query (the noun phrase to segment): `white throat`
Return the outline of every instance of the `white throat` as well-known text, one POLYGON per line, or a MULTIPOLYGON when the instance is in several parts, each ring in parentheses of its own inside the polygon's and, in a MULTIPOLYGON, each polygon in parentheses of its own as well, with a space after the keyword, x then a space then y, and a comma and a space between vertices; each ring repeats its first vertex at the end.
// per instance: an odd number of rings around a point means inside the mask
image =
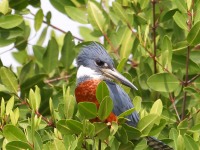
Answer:
POLYGON ((84 78, 85 77, 95 79, 103 79, 103 75, 99 73, 94 70, 91 69, 87 67, 85 67, 82 65, 81 65, 78 70, 77 73, 77 79, 84 78))

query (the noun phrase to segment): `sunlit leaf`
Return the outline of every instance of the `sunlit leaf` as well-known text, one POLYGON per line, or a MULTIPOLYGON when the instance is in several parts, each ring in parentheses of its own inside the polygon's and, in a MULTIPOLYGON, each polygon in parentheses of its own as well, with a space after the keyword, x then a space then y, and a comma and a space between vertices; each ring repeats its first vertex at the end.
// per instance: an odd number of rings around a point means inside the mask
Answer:
POLYGON ((9 69, 5 67, 1 67, 0 71, 1 77, 0 75, 2 83, 4 84, 9 91, 16 94, 18 90, 18 82, 16 77, 13 72, 9 69))
POLYGON ((19 15, 4 15, 6 16, 3 15, 1 16, 0 17, 0 27, 6 29, 14 28, 15 27, 19 25, 23 22, 23 17, 19 15))
POLYGON ((155 101, 150 111, 150 114, 154 114, 161 115, 162 113, 163 105, 161 100, 159 99, 156 101, 155 101))
POLYGON ((106 31, 107 31, 108 25, 108 17, 104 11, 100 6, 99 4, 93 1, 88 1, 88 17, 90 18, 88 18, 90 22, 96 30, 100 30, 104 35, 106 31))
POLYGON ((34 23, 35 30, 38 31, 40 28, 42 24, 44 15, 43 12, 43 10, 41 9, 39 9, 35 16, 34 23))
POLYGON ((181 14, 181 13, 177 11, 174 15, 173 18, 177 25, 181 28, 185 30, 189 29, 187 27, 186 21, 186 17, 185 14, 181 14))

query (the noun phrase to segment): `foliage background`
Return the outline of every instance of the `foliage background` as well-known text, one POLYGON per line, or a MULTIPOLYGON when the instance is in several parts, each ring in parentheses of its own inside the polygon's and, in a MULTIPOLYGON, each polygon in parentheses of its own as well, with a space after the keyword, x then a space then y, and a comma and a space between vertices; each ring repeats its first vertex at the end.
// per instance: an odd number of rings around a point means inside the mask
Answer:
POLYGON ((51 12, 44 14, 39 0, 18 0, 0 0, 0 46, 2 47, 13 44, 12 50, 17 48, 17 52, 13 52, 13 56, 21 65, 15 72, 12 67, 6 67, 0 62, 0 94, 1 98, 0 119, 0 148, 5 149, 109 149, 148 149, 146 143, 145 136, 154 136, 178 150, 191 149, 199 150, 200 120, 199 106, 200 96, 200 54, 199 50, 200 36, 200 1, 185 0, 187 1, 157 0, 148 1, 140 0, 116 0, 110 6, 108 1, 78 0, 67 1, 63 0, 50 0, 53 7, 71 19, 83 24, 90 24, 92 28, 80 27, 81 38, 73 36, 70 32, 64 32, 61 28, 51 25, 51 12), (135 105, 135 109, 130 110, 119 116, 120 124, 113 123, 109 125, 102 123, 112 109, 112 102, 109 98, 104 82, 98 88, 97 95, 101 105, 99 110, 91 103, 84 103, 76 104, 74 95, 76 70, 73 62, 79 51, 81 46, 87 44, 88 41, 97 41, 102 43, 114 59, 117 69, 133 82, 140 90, 134 91, 122 86, 129 94, 135 105), (123 123, 126 115, 135 110, 139 112, 141 120, 136 128, 130 127, 123 123), (30 44, 30 34, 34 31, 41 36, 34 44, 30 44), (31 28, 30 24, 25 18, 27 14, 31 14, 34 21, 34 28, 31 28), (96 123, 91 123, 87 120, 97 117, 101 118, 102 122, 96 123), (26 8, 30 5, 38 9, 36 15, 26 8), (47 30, 51 30, 51 35, 48 44, 44 44, 45 39, 48 39, 47 30), (56 36, 55 30, 63 32, 63 36, 56 36), (41 29, 42 24, 46 25, 45 29, 41 29), (110 109, 105 111, 106 106, 110 109), (27 53, 31 50, 32 54, 27 53))

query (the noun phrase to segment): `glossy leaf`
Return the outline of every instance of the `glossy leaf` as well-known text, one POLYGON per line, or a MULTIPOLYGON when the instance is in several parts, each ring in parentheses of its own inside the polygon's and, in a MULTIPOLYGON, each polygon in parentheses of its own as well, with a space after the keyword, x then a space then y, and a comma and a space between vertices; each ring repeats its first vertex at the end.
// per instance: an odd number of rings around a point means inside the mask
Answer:
POLYGON ((190 45, 196 45, 200 43, 199 38, 200 40, 200 21, 196 23, 191 29, 187 37, 187 40, 190 45))
POLYGON ((172 75, 168 73, 162 73, 158 74, 155 74, 148 78, 147 83, 150 88, 156 91, 165 92, 170 92, 175 91, 180 84, 180 82, 177 78, 172 75))
POLYGON ((107 30, 108 26, 108 17, 104 11, 102 10, 104 9, 101 9, 100 5, 93 1, 88 1, 88 17, 90 18, 88 18, 90 22, 96 30, 100 30, 104 35, 107 30))
POLYGON ((43 10, 41 9, 39 9, 36 14, 35 16, 34 23, 34 27, 37 32, 40 28, 42 24, 44 15, 43 14, 43 10))
POLYGON ((26 136, 25 135, 20 128, 17 127, 13 125, 5 125, 3 129, 3 134, 8 141, 20 141, 27 142, 26 136))
POLYGON ((6 144, 6 150, 13 150, 28 149, 32 149, 31 145, 28 144, 28 143, 21 141, 12 141, 6 144))
POLYGON ((0 17, 0 27, 6 29, 14 28, 15 27, 19 25, 23 22, 23 17, 19 15, 4 15, 6 16, 3 15, 1 16, 0 17))
POLYGON ((1 77, 0 75, 2 83, 4 84, 9 91, 16 94, 18 90, 18 82, 16 77, 13 72, 9 69, 5 67, 1 67, 0 71, 1 77))
POLYGON ((92 119, 97 117, 97 108, 95 104, 96 103, 86 102, 82 102, 78 103, 78 109, 81 115, 84 116, 85 119, 92 119))
POLYGON ((107 96, 109 96, 109 91, 107 86, 105 82, 103 81, 104 82, 100 82, 98 85, 96 92, 96 96, 99 103, 101 103, 102 100, 107 96))
POLYGON ((106 97, 102 100, 104 101, 101 101, 100 106, 98 112, 98 116, 101 121, 103 121, 109 116, 113 109, 113 102, 111 98, 110 97, 106 97))
POLYGON ((186 21, 186 17, 185 14, 181 14, 181 13, 177 11, 174 15, 173 18, 177 25, 181 28, 185 30, 189 29, 187 27, 186 21))
POLYGON ((43 60, 43 64, 44 70, 48 73, 52 72, 57 66, 58 64, 58 45, 55 39, 53 38, 49 41, 48 46, 45 53, 44 52, 43 60))

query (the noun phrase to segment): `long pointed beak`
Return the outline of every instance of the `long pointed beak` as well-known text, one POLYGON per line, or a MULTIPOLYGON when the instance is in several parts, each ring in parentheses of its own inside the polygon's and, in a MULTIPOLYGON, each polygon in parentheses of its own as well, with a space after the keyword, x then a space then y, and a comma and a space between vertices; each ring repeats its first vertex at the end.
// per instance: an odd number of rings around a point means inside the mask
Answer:
POLYGON ((137 90, 138 90, 136 86, 134 85, 126 78, 115 69, 103 68, 101 68, 101 70, 105 75, 106 76, 109 78, 116 80, 127 86, 131 88, 133 88, 137 90))

